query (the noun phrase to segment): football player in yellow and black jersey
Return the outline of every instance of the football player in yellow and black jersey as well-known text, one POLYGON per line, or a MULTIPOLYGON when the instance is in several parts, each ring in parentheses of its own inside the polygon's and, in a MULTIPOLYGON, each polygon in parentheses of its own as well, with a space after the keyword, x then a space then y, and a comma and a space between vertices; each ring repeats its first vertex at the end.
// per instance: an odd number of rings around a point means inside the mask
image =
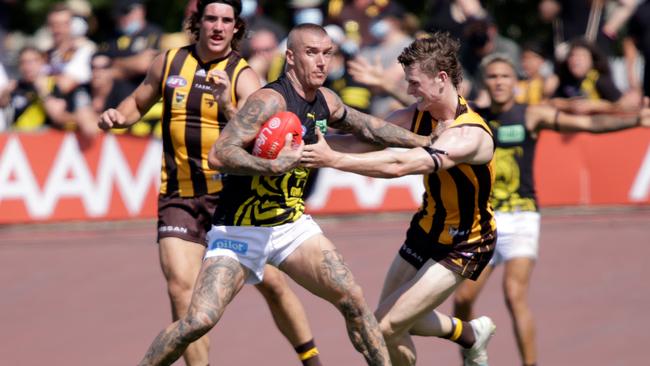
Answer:
MULTIPOLYGON (((208 151, 226 125, 252 92, 260 88, 259 78, 235 49, 245 32, 245 24, 240 17, 241 3, 237 0, 206 0, 198 2, 197 11, 188 22, 188 28, 194 36, 196 43, 185 47, 170 50, 156 57, 139 87, 115 109, 108 109, 100 116, 99 125, 102 129, 125 128, 138 121, 147 110, 162 97, 163 103, 162 139, 163 151, 160 192, 158 206, 158 240, 161 266, 167 281, 174 319, 182 319, 188 312, 196 314, 211 308, 213 304, 198 303, 190 306, 194 286, 201 267, 206 245, 206 235, 211 226, 212 215, 221 195, 221 173, 208 167, 208 151)), ((278 327, 294 347, 304 366, 320 366, 320 360, 303 307, 295 294, 288 286, 283 274, 276 269, 268 268, 264 280, 257 287, 266 299, 278 327)), ((185 339, 175 358, 183 354, 187 365, 208 365, 208 337, 185 339)), ((203 284, 197 291, 202 292, 219 284, 218 278, 203 284)), ((215 319, 216 313, 210 313, 210 319, 215 319)))
POLYGON ((592 115, 573 115, 561 112, 552 106, 520 104, 516 102, 516 92, 517 79, 514 65, 507 55, 493 54, 485 57, 482 63, 484 82, 491 100, 491 106, 476 110, 487 122, 494 134, 496 147, 496 176, 491 200, 495 211, 499 234, 493 258, 476 282, 465 281, 457 290, 455 296, 455 315, 462 319, 472 318, 473 306, 483 286, 496 265, 504 263, 504 293, 514 325, 516 339, 523 366, 534 366, 537 361, 534 320, 528 301, 528 291, 534 265, 537 258, 540 226, 540 217, 533 175, 533 169, 538 133, 544 129, 553 129, 560 132, 583 131, 598 133, 613 131, 641 125, 650 125, 650 111, 646 108, 635 114, 624 116, 592 115))
POLYGON ((270 263, 278 267, 306 289, 336 306, 343 315, 351 341, 369 365, 390 365, 389 355, 377 323, 350 271, 335 247, 322 233, 318 225, 304 212, 303 191, 310 169, 299 167, 303 146, 316 141, 315 129, 331 127, 357 132, 369 140, 388 145, 407 146, 423 146, 430 142, 429 136, 421 136, 344 106, 339 97, 330 90, 323 87, 333 50, 332 41, 322 27, 312 24, 302 24, 293 29, 288 36, 286 56, 287 70, 279 80, 252 94, 242 108, 224 129, 209 154, 210 166, 224 172, 222 200, 216 209, 212 228, 208 234, 208 250, 197 283, 189 314, 163 331, 153 343, 141 365, 166 363, 178 357, 188 340, 196 339, 213 327, 227 306, 245 283, 258 283, 269 274, 264 264, 270 263), (296 113, 302 122, 304 143, 294 148, 288 141, 275 160, 270 160, 252 156, 250 147, 262 124, 273 114, 286 110, 296 113))
POLYGON ((395 177, 411 174, 422 174, 425 191, 421 207, 413 217, 404 242, 388 271, 376 313, 390 352, 393 365, 414 365, 416 358, 411 335, 434 336, 450 339, 462 346, 466 365, 487 365, 487 344, 496 327, 489 317, 481 317, 468 322, 447 316, 435 310, 465 279, 475 280, 488 263, 493 253, 496 237, 496 225, 489 200, 494 180, 494 145, 491 130, 481 117, 470 109, 456 90, 462 79, 460 63, 457 58, 459 44, 446 33, 435 33, 429 38, 416 40, 407 47, 397 59, 404 68, 409 94, 417 99, 416 103, 389 116, 388 120, 422 135, 434 134, 435 139, 430 146, 403 151, 387 150, 358 153, 342 152, 349 151, 350 142, 332 141, 334 150, 321 138, 318 144, 306 146, 303 155, 303 164, 313 167, 326 166, 374 177, 395 177))

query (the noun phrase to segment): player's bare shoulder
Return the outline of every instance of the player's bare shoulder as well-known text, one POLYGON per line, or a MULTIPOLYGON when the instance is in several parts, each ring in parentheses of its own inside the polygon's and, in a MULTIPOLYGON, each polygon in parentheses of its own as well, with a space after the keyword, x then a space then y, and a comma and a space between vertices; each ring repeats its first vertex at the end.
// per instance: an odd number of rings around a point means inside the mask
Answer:
POLYGON ((162 81, 164 72, 166 56, 167 52, 160 52, 154 59, 148 69, 145 78, 144 82, 149 84, 153 86, 160 86, 162 81))

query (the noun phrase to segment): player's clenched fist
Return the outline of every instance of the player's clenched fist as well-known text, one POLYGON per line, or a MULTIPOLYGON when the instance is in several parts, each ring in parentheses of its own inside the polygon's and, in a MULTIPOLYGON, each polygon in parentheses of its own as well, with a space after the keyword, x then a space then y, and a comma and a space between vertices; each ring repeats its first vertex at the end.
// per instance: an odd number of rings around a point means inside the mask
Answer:
POLYGON ((98 127, 103 130, 108 130, 112 128, 121 127, 125 124, 125 118, 120 112, 112 108, 105 111, 100 115, 98 123, 98 127))
POLYGON ((217 100, 220 105, 224 105, 227 103, 231 103, 230 89, 231 85, 229 75, 223 70, 212 69, 214 70, 209 71, 206 77, 206 81, 212 84, 213 90, 212 89, 213 94, 217 100))

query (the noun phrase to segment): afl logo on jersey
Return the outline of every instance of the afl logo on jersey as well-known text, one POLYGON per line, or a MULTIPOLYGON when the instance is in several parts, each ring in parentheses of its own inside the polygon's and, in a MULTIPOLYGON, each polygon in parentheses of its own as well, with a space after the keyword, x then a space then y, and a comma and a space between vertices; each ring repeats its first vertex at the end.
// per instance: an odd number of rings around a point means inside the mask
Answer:
POLYGON ((182 77, 177 75, 172 75, 167 78, 166 84, 168 87, 173 88, 183 87, 187 85, 187 81, 182 77))

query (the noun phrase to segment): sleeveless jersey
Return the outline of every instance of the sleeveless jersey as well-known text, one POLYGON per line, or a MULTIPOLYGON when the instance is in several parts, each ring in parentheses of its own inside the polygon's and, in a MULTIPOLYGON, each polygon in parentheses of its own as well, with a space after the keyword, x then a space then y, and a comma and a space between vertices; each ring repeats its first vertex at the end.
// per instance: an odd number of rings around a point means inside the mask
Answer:
POLYGON ((496 150, 495 154, 496 166, 496 177, 492 197, 492 204, 495 210, 507 212, 520 211, 537 211, 538 208, 533 175, 533 164, 537 140, 532 137, 525 126, 526 104, 515 104, 509 111, 494 114, 488 108, 476 110, 485 119, 495 135, 496 150))
MULTIPOLYGON (((473 242, 480 241, 481 237, 495 231, 496 227, 493 210, 489 200, 494 180, 494 158, 489 163, 477 165, 465 164, 459 164, 449 169, 423 175, 425 190, 422 205, 413 218, 411 225, 418 224, 434 242, 447 245, 465 242, 473 242)), ((492 136, 490 129, 480 116, 471 110, 460 96, 455 120, 449 128, 472 125, 484 130, 492 136)), ((429 135, 439 123, 427 112, 416 111, 413 120, 411 130, 421 135, 429 135)))
POLYGON ((247 62, 234 50, 227 56, 204 64, 196 54, 194 44, 180 48, 172 49, 166 52, 161 89, 163 98, 162 132, 163 152, 160 194, 169 194, 177 192, 183 197, 194 197, 220 191, 222 187, 219 172, 208 167, 208 152, 227 122, 227 119, 220 109, 212 93, 212 85, 206 81, 206 75, 212 69, 225 70, 231 81, 231 97, 233 105, 237 104, 236 91, 237 79, 242 70, 248 67, 247 62))
MULTIPOLYGON (((217 225, 238 226, 274 226, 296 221, 304 212, 304 204, 303 195, 310 172, 309 168, 298 167, 280 176, 248 176, 226 175, 223 180, 224 186, 221 196, 221 200, 215 212, 213 223, 217 225)), ((284 98, 287 105, 287 110, 297 114, 302 124, 304 144, 314 144, 317 140, 315 127, 325 127, 330 114, 325 98, 321 91, 317 91, 315 99, 311 101, 304 100, 293 88, 286 76, 282 76, 277 80, 263 87, 278 91, 284 98)))

